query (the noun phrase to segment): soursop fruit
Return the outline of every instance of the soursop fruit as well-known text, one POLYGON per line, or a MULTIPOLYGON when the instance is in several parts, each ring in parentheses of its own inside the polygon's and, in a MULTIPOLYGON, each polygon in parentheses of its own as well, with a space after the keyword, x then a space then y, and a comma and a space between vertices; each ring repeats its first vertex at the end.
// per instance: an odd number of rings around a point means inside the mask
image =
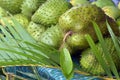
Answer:
MULTIPOLYGON (((89 49, 84 50, 81 55, 80 62, 81 67, 86 71, 92 74, 97 75, 104 75, 105 73, 105 72, 100 64, 93 53, 92 49, 91 48, 87 48, 89 49)), ((120 60, 117 54, 117 52, 115 48, 114 44, 111 38, 105 38, 105 42, 107 46, 107 48, 110 54, 108 55, 112 55, 111 56, 115 64, 117 69, 120 70, 120 66, 119 63, 120 65, 120 60)), ((96 46, 99 52, 99 54, 103 55, 103 59, 105 59, 104 54, 106 53, 103 53, 103 51, 101 47, 100 43, 96 43, 96 46)), ((107 63, 108 65, 109 67, 109 63, 107 63)), ((106 59, 105 62, 107 62, 106 59)))
POLYGON ((119 17, 120 17, 120 11, 117 7, 113 6, 106 6, 102 8, 106 15, 107 15, 113 19, 115 20, 116 19, 119 17))
POLYGON ((107 27, 106 24, 106 19, 107 19, 111 26, 111 27, 116 34, 119 34, 119 31, 116 22, 107 16, 105 14, 103 10, 95 5, 93 5, 87 4, 89 5, 77 6, 73 7, 69 10, 64 13, 64 14, 60 16, 59 20, 59 24, 62 30, 66 33, 70 31, 72 31, 72 33, 68 38, 67 36, 66 43, 72 48, 79 49, 83 49, 89 46, 88 43, 84 37, 86 34, 90 34, 94 41, 97 41, 97 37, 94 30, 92 22, 93 21, 97 23, 103 35, 107 35, 108 33, 107 27))
POLYGON ((32 17, 32 21, 38 23, 44 24, 45 25, 49 25, 56 24, 58 21, 58 19, 60 16, 61 15, 67 10, 70 8, 70 3, 65 0, 47 0, 46 2, 42 4, 39 8, 34 14, 32 17))
POLYGON ((0 16, 4 17, 7 16, 8 16, 7 11, 1 7, 0 8, 0 16))
POLYGON ((98 6, 98 7, 102 8, 106 6, 115 6, 112 0, 98 0, 91 3, 98 6))
POLYGON ((41 36, 41 40, 40 41, 48 45, 58 49, 61 45, 63 41, 63 38, 64 34, 58 24, 54 26, 52 26, 45 31, 41 36))
POLYGON ((29 18, 31 18, 31 17, 36 10, 37 10, 40 5, 46 1, 47 0, 24 0, 22 5, 21 8, 23 14, 29 18))
POLYGON ((84 4, 88 4, 91 3, 87 0, 70 0, 70 3, 74 6, 82 5, 84 4))
POLYGON ((20 10, 21 6, 21 5, 24 0, 0 0, 0 6, 6 10, 13 14, 16 14, 21 12, 21 8, 20 10))
MULTIPOLYGON (((30 21, 26 18, 27 17, 22 14, 15 14, 17 15, 13 15, 13 18, 16 20, 25 28, 28 26, 29 22, 30 21)), ((6 25, 3 20, 4 19, 10 24, 10 25, 15 26, 14 22, 12 21, 12 17, 8 16, 7 17, 3 17, 3 19, 0 20, 2 21, 0 21, 3 26, 7 26, 6 25)))
POLYGON ((14 15, 14 18, 25 28, 28 26, 29 22, 28 18, 22 14, 18 14, 14 15))
POLYGON ((42 34, 46 29, 45 26, 44 26, 40 24, 35 23, 31 21, 28 26, 27 29, 27 30, 30 34, 36 41, 40 41, 40 38, 42 34))
POLYGON ((85 28, 91 25, 91 21, 99 22, 100 24, 101 21, 105 21, 106 17, 106 16, 101 8, 100 8, 95 5, 92 5, 88 4, 90 5, 77 6, 73 7, 60 16, 59 20, 59 24, 62 29, 66 31, 71 31, 69 30, 76 32, 80 32, 80 30, 85 28))
POLYGON ((120 30, 120 16, 116 21, 119 27, 120 30))
POLYGON ((76 50, 74 49, 78 50, 76 49, 81 49, 87 47, 88 45, 88 43, 86 43, 86 38, 85 40, 84 34, 76 33, 72 34, 74 35, 69 36, 66 43, 73 49, 76 50))

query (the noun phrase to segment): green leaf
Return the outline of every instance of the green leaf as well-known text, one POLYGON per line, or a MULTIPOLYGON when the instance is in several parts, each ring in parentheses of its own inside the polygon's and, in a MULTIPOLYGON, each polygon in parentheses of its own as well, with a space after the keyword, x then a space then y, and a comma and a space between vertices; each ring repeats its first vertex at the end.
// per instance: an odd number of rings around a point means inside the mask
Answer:
POLYGON ((60 56, 60 63, 62 70, 63 73, 67 79, 70 79, 73 74, 73 64, 69 51, 65 48, 64 47, 61 51, 60 56))
POLYGON ((16 25, 14 28, 19 35, 21 39, 25 40, 23 41, 36 42, 30 35, 24 28, 25 27, 22 27, 20 23, 16 20, 14 20, 16 19, 12 16, 11 15, 13 23, 16 25))
POLYGON ((118 41, 118 39, 113 32, 113 31, 107 21, 106 20, 107 27, 112 39, 117 52, 117 53, 120 58, 120 45, 118 41))
MULTIPOLYGON (((12 15, 11 18, 12 16, 12 20, 14 24, 14 26, 10 25, 6 20, 4 20, 4 18, 0 17, 2 19, 3 19, 3 20, 6 25, 7 26, 4 26, 0 25, 0 29, 2 30, 2 33, 0 33, 0 65, 1 67, 12 66, 33 66, 34 73, 33 75, 35 75, 37 79, 38 80, 40 79, 39 75, 35 68, 34 67, 35 66, 45 66, 43 67, 54 66, 59 67, 60 63, 60 54, 59 54, 60 52, 52 47, 49 46, 42 43, 40 43, 38 44, 30 35, 21 25, 17 20, 16 21, 12 15)), ((29 73, 28 74, 29 76, 29 73)))
POLYGON ((37 63, 38 64, 43 66, 47 65, 52 66, 59 66, 59 54, 58 50, 55 49, 47 45, 41 44, 38 45, 38 44, 21 25, 20 23, 15 20, 13 16, 11 16, 12 18, 12 20, 15 26, 11 26, 6 20, 4 20, 4 18, 0 17, 2 19, 3 19, 3 20, 6 25, 5 27, 4 25, 4 27, 0 25, 0 29, 1 29, 3 34, 0 35, 0 60, 1 64, 0 66, 5 66, 3 65, 7 66, 12 65, 12 66, 19 65, 24 63, 25 64, 33 64, 33 65, 37 63), (16 62, 14 63, 11 62, 16 62))
POLYGON ((33 47, 32 48, 39 51, 40 54, 41 52, 41 55, 48 57, 49 55, 49 59, 50 59, 55 62, 55 63, 60 64, 60 55, 59 51, 55 49, 52 47, 50 47, 50 46, 43 43, 36 44, 38 45, 28 42, 24 42, 28 45, 33 47))
POLYGON ((107 74, 108 76, 112 78, 112 75, 110 70, 108 66, 105 65, 107 65, 105 61, 103 60, 102 55, 100 55, 98 50, 97 47, 96 47, 94 42, 90 35, 85 35, 85 37, 87 40, 93 52, 93 53, 96 57, 98 61, 107 74))
MULTIPOLYGON (((116 68, 115 63, 113 61, 110 53, 105 42, 101 32, 98 26, 94 21, 93 24, 93 25, 97 36, 103 50, 104 56, 105 54, 105 58, 107 62, 108 64, 109 62, 109 66, 111 70, 116 77, 118 79, 119 79, 119 75, 116 68)), ((104 64, 104 66, 105 66, 105 65, 104 64)))

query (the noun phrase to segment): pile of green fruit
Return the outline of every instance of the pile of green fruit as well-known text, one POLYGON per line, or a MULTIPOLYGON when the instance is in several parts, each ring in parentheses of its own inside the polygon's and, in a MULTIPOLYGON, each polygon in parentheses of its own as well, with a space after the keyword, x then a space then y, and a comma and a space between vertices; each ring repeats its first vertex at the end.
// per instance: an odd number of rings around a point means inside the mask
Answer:
MULTIPOLYGON (((70 51, 71 55, 76 54, 76 51, 80 51, 81 53, 80 63, 83 69, 87 70, 88 72, 96 75, 99 74, 104 74, 104 71, 92 53, 93 53, 89 47, 89 45, 85 37, 86 34, 89 34, 96 43, 98 40, 95 32, 93 26, 92 21, 96 22, 98 25, 104 37, 108 37, 109 35, 106 24, 106 20, 107 20, 111 27, 114 33, 118 36, 119 36, 119 32, 120 18, 120 9, 116 8, 115 6, 111 0, 98 0, 93 3, 88 2, 88 0, 71 0, 71 4, 65 0, 0 0, 0 15, 3 19, 7 21, 14 27, 15 27, 11 19, 12 17, 9 15, 12 14, 15 19, 23 26, 38 43, 42 42, 59 50, 60 49, 64 46, 65 47, 70 51), (96 66, 91 66, 94 65, 96 66)), ((110 46, 108 47, 113 57, 114 61, 116 65, 120 63, 118 60, 120 60, 115 56, 114 55, 116 54, 115 49, 111 40, 111 38, 106 38, 106 43, 110 46)), ((100 50, 100 54, 102 54, 102 52, 101 48, 97 42, 95 46, 98 46, 98 50, 100 50)), ((0 20, 0 24, 6 26, 4 22, 1 18, 0 20)), ((120 69, 119 65, 118 67, 117 66, 118 70, 120 69)))

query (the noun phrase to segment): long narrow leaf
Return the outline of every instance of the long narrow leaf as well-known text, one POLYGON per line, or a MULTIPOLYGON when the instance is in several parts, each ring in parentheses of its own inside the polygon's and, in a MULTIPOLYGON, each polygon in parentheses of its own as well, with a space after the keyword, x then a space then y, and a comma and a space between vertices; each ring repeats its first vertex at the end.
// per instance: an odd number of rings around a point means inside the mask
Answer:
POLYGON ((21 34, 19 34, 22 39, 28 41, 32 42, 36 42, 28 33, 21 25, 18 21, 13 18, 15 17, 12 17, 12 20, 17 27, 14 27, 17 32, 19 33, 21 34))
POLYGON ((28 45, 33 46, 34 49, 39 50, 39 52, 41 52, 45 54, 43 55, 49 56, 50 59, 55 62, 59 64, 60 60, 59 62, 60 58, 59 60, 60 55, 58 51, 53 48, 48 46, 49 45, 44 46, 46 45, 41 43, 40 45, 33 44, 28 42, 24 42, 28 45))
POLYGON ((22 56, 26 56, 26 58, 28 58, 32 59, 36 61, 39 61, 39 58, 32 55, 27 54, 13 50, 4 48, 0 48, 0 50, 4 50, 10 52, 14 53, 12 54, 17 54, 22 56))
POLYGON ((85 37, 87 40, 93 52, 93 53, 96 57, 99 62, 105 71, 108 75, 108 76, 112 78, 112 75, 110 70, 108 66, 105 65, 107 65, 103 59, 102 60, 102 55, 100 55, 98 49, 96 47, 94 42, 90 36, 91 35, 86 35, 85 37))
POLYGON ((0 65, 1 67, 12 66, 27 66, 25 65, 29 66, 33 66, 32 65, 36 66, 34 65, 39 66, 41 65, 37 62, 32 61, 23 59, 19 60, 21 59, 13 61, 8 61, 6 62, 0 61, 0 65))
POLYGON ((113 32, 113 31, 107 21, 106 20, 107 27, 112 39, 117 52, 117 53, 120 58, 120 46, 117 38, 113 32))
POLYGON ((103 37, 101 32, 98 26, 94 21, 93 23, 95 31, 100 43, 104 53, 105 57, 105 58, 109 64, 110 66, 110 68, 116 77, 118 79, 119 79, 119 75, 116 68, 115 64, 112 59, 110 52, 109 52, 106 44, 103 37))
POLYGON ((39 45, 40 46, 36 48, 35 46, 26 44, 26 43, 24 43, 24 41, 29 41, 28 43, 32 43, 33 45, 33 43, 37 44, 36 42, 19 23, 18 21, 17 23, 17 19, 16 21, 12 15, 11 18, 12 16, 12 20, 15 26, 11 26, 7 21, 3 19, 3 20, 7 26, 7 28, 6 28, 2 26, 0 26, 0 27, 5 35, 5 37, 1 37, 2 40, 1 41, 2 45, 6 45, 5 46, 1 46, 1 50, 4 54, 5 52, 8 57, 9 57, 13 56, 11 57, 13 58, 7 58, 10 59, 15 60, 21 58, 19 57, 23 56, 29 58, 31 57, 33 59, 39 61, 43 63, 54 65, 59 62, 58 59, 59 61, 59 56, 57 56, 58 54, 57 53, 59 52, 56 52, 57 50, 55 51, 55 48, 54 50, 50 50, 51 48, 48 49, 48 47, 45 48, 45 46, 39 45), (13 46, 15 47, 11 47, 11 44, 15 45, 13 46), (23 42, 21 42, 19 42, 19 40, 22 41, 23 39, 23 42), (54 57, 55 52, 57 54, 57 55, 55 55, 54 57), (46 54, 47 54, 46 56, 42 56, 46 54), (18 56, 18 54, 21 55, 21 56, 18 56), (9 53, 13 53, 12 55, 9 53), (13 57, 16 57, 16 59, 14 58, 13 57), (51 55, 52 53, 53 55, 53 56, 51 55), (35 57, 35 58, 33 57, 34 55, 35 57), (52 59, 53 61, 53 62, 51 61, 52 59), (39 52, 34 52, 37 51, 39 52), (55 59, 56 57, 56 61, 55 59), (40 49, 37 49, 38 48, 40 49), (5 51, 6 50, 8 51, 5 51), (41 54, 38 54, 39 53, 41 54))

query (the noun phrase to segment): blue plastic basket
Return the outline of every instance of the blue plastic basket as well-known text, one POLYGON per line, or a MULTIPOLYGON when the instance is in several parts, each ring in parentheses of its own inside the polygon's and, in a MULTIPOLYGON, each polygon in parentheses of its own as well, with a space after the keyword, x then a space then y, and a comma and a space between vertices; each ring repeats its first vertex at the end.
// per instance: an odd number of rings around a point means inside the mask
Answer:
MULTIPOLYGON (((42 80, 46 79, 47 80, 66 80, 66 79, 62 73, 61 70, 54 68, 49 68, 41 67, 37 67, 37 70, 39 75, 42 79, 42 80)), ((17 76, 19 76, 29 80, 37 80, 37 79, 29 77, 29 76, 22 74, 18 71, 20 71, 24 73, 33 73, 33 71, 31 67, 27 66, 18 66, 14 67, 7 67, 5 70, 5 71, 16 75, 17 76)), ((75 72, 73 78, 70 80, 104 80, 102 78, 91 76, 80 74, 75 72)))

